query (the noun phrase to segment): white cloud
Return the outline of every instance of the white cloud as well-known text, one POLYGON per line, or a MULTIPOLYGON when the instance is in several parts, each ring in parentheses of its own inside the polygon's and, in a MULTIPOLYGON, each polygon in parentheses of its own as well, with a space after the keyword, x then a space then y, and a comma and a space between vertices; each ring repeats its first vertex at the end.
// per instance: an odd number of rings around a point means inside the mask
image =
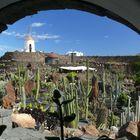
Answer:
MULTIPOLYGON (((32 35, 33 38, 38 41, 38 40, 42 40, 51 39, 57 40, 62 36, 58 35, 44 34, 36 34, 36 32, 33 32, 32 35)), ((29 35, 27 34, 16 33, 15 31, 11 32, 3 31, 5 32, 2 32, 3 35, 12 36, 19 38, 25 38, 25 36, 29 35)))
POLYGON ((33 35, 33 39, 34 38, 38 40, 42 40, 51 39, 59 39, 60 37, 60 35, 56 35, 44 34, 38 35, 40 34, 35 34, 37 35, 33 35))
POLYGON ((22 34, 14 32, 16 31, 9 32, 5 31, 1 33, 4 35, 11 36, 19 38, 23 38, 28 34, 22 34))
POLYGON ((11 36, 15 35, 16 32, 14 31, 10 32, 4 31, 1 33, 5 35, 11 36))
POLYGON ((45 25, 45 23, 37 22, 33 23, 32 22, 31 27, 41 27, 45 25))
POLYGON ((17 33, 16 32, 15 37, 20 38, 26 38, 24 37, 28 34, 23 34, 17 33))

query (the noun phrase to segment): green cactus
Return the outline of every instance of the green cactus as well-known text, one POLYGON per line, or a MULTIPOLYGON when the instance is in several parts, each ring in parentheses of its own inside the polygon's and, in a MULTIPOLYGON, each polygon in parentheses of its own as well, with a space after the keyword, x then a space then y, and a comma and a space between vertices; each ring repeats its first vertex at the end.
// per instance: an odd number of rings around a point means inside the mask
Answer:
POLYGON ((81 101, 85 116, 84 114, 84 116, 86 120, 88 119, 88 115, 89 105, 89 98, 92 88, 91 84, 90 86, 89 77, 89 64, 88 60, 86 61, 87 65, 86 79, 86 83, 84 85, 84 81, 77 81, 79 82, 78 86, 80 87, 78 87, 80 91, 82 96, 81 97, 81 101))
POLYGON ((36 100, 37 100, 39 96, 40 84, 40 72, 38 67, 36 75, 37 86, 36 89, 36 100))
POLYGON ((24 87, 24 84, 26 80, 26 75, 25 77, 26 73, 25 69, 21 75, 21 67, 22 66, 18 65, 18 81, 19 91, 21 99, 21 104, 22 102, 24 109, 26 106, 26 95, 24 87), (23 74, 23 75, 22 76, 22 74, 23 74))
POLYGON ((106 72, 105 74, 105 69, 103 69, 103 80, 102 78, 103 82, 103 102, 105 102, 106 92, 106 88, 105 87, 106 83, 105 80, 106 72))
POLYGON ((89 98, 89 63, 88 58, 86 62, 87 69, 86 73, 87 87, 86 97, 85 100, 86 98, 86 103, 85 114, 85 118, 87 121, 88 117, 88 112, 89 98))
POLYGON ((51 113, 53 115, 59 119, 60 120, 61 134, 61 140, 64 140, 64 132, 63 125, 64 127, 64 122, 70 122, 74 120, 75 118, 75 114, 73 113, 67 116, 65 116, 63 117, 62 105, 65 105, 73 101, 73 99, 69 100, 60 101, 61 95, 59 90, 54 90, 53 94, 53 98, 52 98, 55 103, 57 104, 58 110, 57 112, 51 113))
POLYGON ((77 128, 78 127, 79 117, 79 112, 78 99, 77 90, 74 84, 71 84, 70 86, 70 90, 69 99, 75 99, 73 101, 69 103, 70 105, 71 110, 70 108, 71 111, 70 114, 75 113, 76 114, 76 118, 71 122, 71 127, 77 128))
POLYGON ((20 97, 21 95, 22 85, 21 76, 21 72, 20 65, 18 65, 18 82, 20 97))
POLYGON ((26 107, 26 98, 25 89, 23 85, 21 88, 21 96, 22 94, 21 98, 21 102, 23 105, 24 110, 26 107))
POLYGON ((102 107, 100 108, 99 108, 97 116, 96 124, 97 128, 106 128, 108 115, 108 109, 106 107, 102 107))
POLYGON ((69 127, 76 128, 78 127, 79 117, 79 110, 78 99, 77 86, 76 86, 74 77, 72 77, 72 83, 69 83, 66 78, 63 77, 62 79, 63 81, 63 90, 64 88, 65 95, 64 99, 67 100, 74 100, 72 101, 71 102, 66 104, 63 106, 64 108, 63 107, 64 113, 67 117, 68 116, 71 114, 75 113, 76 115, 75 119, 69 123, 68 124, 69 127))

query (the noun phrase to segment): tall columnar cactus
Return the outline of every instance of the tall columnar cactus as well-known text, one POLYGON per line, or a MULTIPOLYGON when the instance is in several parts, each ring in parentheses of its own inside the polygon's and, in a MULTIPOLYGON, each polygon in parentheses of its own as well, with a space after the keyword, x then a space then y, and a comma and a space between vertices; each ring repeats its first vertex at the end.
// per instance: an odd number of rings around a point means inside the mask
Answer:
POLYGON ((26 92, 25 94, 24 84, 26 80, 26 72, 25 70, 23 75, 21 75, 21 67, 22 66, 18 65, 18 83, 19 89, 21 100, 21 102, 24 108, 26 107, 26 92))
POLYGON ((67 87, 66 78, 64 77, 62 77, 62 81, 63 85, 62 83, 63 89, 63 90, 66 94, 67 92, 67 87))
POLYGON ((72 79, 72 83, 65 82, 67 81, 65 80, 67 79, 63 78, 63 84, 65 95, 65 100, 72 100, 72 101, 65 105, 64 106, 64 113, 67 117, 68 116, 74 113, 75 115, 76 113, 76 115, 75 119, 68 124, 70 127, 76 128, 78 127, 79 117, 79 110, 78 99, 77 86, 76 86, 74 81, 75 81, 73 77, 72 79))
POLYGON ((37 100, 39 96, 40 84, 40 72, 38 67, 36 75, 36 81, 37 83, 36 87, 37 85, 36 90, 36 100, 37 100))
POLYGON ((75 119, 71 122, 72 126, 76 128, 78 127, 79 117, 79 109, 78 100, 77 87, 76 88, 75 84, 71 84, 70 87, 70 97, 71 95, 70 99, 75 99, 70 103, 68 103, 72 106, 70 106, 72 111, 70 114, 75 113, 76 115, 75 119))
POLYGON ((131 116, 130 112, 130 108, 131 98, 132 97, 128 96, 128 112, 127 121, 130 121, 130 114, 131 116))
POLYGON ((64 108, 65 114, 67 116, 68 116, 74 113, 75 115, 76 113, 76 115, 75 119, 68 124, 69 126, 73 128, 77 128, 78 127, 79 117, 79 111, 78 98, 77 89, 74 84, 75 83, 71 83, 69 86, 68 93, 64 93, 67 94, 65 96, 65 100, 72 100, 72 99, 74 100, 69 103, 65 105, 64 106, 65 110, 64 108))
POLYGON ((121 125, 122 125, 129 121, 136 121, 136 122, 140 121, 140 103, 139 105, 140 101, 140 95, 137 102, 136 100, 136 110, 134 112, 130 110, 131 97, 129 97, 128 104, 128 106, 126 110, 122 113, 121 114, 121 125))
POLYGON ((115 103, 116 105, 118 95, 119 93, 119 84, 118 77, 118 73, 115 73, 115 103))
POLYGON ((105 68, 103 68, 103 80, 102 78, 103 84, 103 100, 105 103, 106 91, 106 86, 105 88, 106 84, 105 80, 105 76, 106 72, 105 74, 105 68))
POLYGON ((111 117, 110 128, 113 124, 114 115, 113 110, 113 104, 112 100, 113 102, 112 97, 112 91, 110 86, 110 102, 111 114, 110 113, 111 117))
POLYGON ((89 118, 88 117, 88 108, 89 102, 89 98, 92 88, 92 86, 89 86, 88 88, 90 89, 87 90, 87 84, 86 87, 81 80, 79 85, 80 87, 79 86, 81 93, 82 93, 80 99, 81 97, 81 103, 82 101, 83 108, 85 115, 85 119, 89 118))
POLYGON ((21 90, 22 86, 21 73, 20 65, 18 65, 18 83, 20 96, 21 96, 21 92, 22 88, 21 90))
POLYGON ((21 97, 21 102, 23 106, 24 110, 26 107, 26 98, 25 89, 23 85, 21 88, 22 97, 21 95, 22 99, 21 97))
POLYGON ((75 119, 76 123, 76 127, 78 127, 79 119, 79 111, 78 98, 78 94, 76 89, 75 96, 75 110, 76 118, 75 119))
POLYGON ((106 128, 107 124, 108 114, 108 109, 106 107, 102 107, 100 108, 99 108, 97 116, 96 125, 98 128, 103 128, 101 129, 106 128))
POLYGON ((136 101, 136 105, 135 112, 135 121, 138 121, 138 101, 136 101))
POLYGON ((90 97, 90 101, 92 98, 94 100, 98 100, 99 92, 98 80, 96 76, 94 75, 93 74, 92 81, 92 93, 90 97))
POLYGON ((23 69, 24 74, 23 72, 23 78, 24 84, 27 79, 27 75, 26 71, 27 71, 25 67, 23 69))
POLYGON ((89 60, 87 59, 86 63, 87 69, 86 73, 87 87, 86 96, 85 101, 86 99, 85 103, 86 102, 85 114, 85 118, 87 121, 88 117, 88 113, 89 99, 89 60))

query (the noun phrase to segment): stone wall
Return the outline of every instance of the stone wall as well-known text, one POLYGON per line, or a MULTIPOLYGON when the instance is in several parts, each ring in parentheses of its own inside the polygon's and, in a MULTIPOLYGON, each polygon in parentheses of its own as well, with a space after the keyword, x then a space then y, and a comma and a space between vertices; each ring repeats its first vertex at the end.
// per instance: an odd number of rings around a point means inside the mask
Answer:
MULTIPOLYGON (((129 64, 135 61, 140 61, 140 56, 84 56, 76 57, 75 55, 74 59, 74 63, 76 63, 83 64, 81 63, 86 62, 86 59, 89 59, 90 62, 97 63, 107 63, 114 64, 125 63, 129 64)), ((66 64, 71 64, 71 57, 69 56, 64 55, 60 55, 59 58, 60 64, 64 64, 68 63, 66 64)))
MULTIPOLYGON (((58 55, 57 61, 56 62, 56 66, 60 66, 75 65, 86 65, 86 61, 87 57, 89 59, 89 63, 90 67, 93 67, 97 69, 98 70, 102 69, 102 63, 104 66, 104 64, 108 66, 112 69, 118 69, 118 70, 130 72, 131 70, 131 63, 133 63, 135 61, 140 61, 140 56, 79 56, 81 57, 74 56, 73 58, 73 62, 71 56, 63 55, 58 55)), ((31 63, 34 65, 41 65, 45 64, 45 58, 47 58, 47 54, 38 52, 34 53, 18 52, 6 52, 5 55, 0 58, 0 62, 5 63, 8 68, 12 66, 10 65, 16 65, 16 67, 18 63, 26 64, 30 62, 31 63)))
POLYGON ((28 53, 26 52, 8 52, 3 56, 2 56, 0 60, 3 61, 8 61, 11 60, 9 61, 14 62, 29 63, 27 62, 34 63, 40 63, 44 64, 45 62, 45 55, 43 53, 37 52, 28 53))
POLYGON ((102 71, 103 67, 107 67, 105 68, 110 69, 113 71, 117 71, 116 70, 119 72, 128 73, 132 73, 132 69, 131 64, 136 61, 140 61, 140 56, 84 56, 76 57, 75 55, 74 60, 73 64, 71 61, 71 57, 69 56, 64 55, 60 55, 59 58, 59 65, 64 65, 62 66, 71 65, 86 65, 86 59, 90 60, 89 61, 89 66, 92 67, 96 68, 98 72, 99 71, 102 71))
POLYGON ((13 53, 13 61, 23 62, 27 62, 40 63, 45 63, 44 54, 43 53, 35 52, 29 53, 23 52, 21 53, 13 53))

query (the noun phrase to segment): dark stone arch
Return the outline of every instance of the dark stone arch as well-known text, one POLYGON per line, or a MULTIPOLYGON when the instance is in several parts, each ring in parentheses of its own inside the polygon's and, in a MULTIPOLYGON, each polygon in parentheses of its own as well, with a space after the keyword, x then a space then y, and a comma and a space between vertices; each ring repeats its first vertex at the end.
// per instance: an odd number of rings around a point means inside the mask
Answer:
MULTIPOLYGON (((140 33, 140 25, 135 23, 137 21, 132 19, 131 18, 134 18, 132 14, 131 17, 129 19, 124 15, 127 15, 129 18, 129 14, 125 13, 126 12, 125 10, 127 10, 130 12, 132 11, 131 7, 129 7, 131 4, 132 3, 137 9, 133 9, 137 11, 133 13, 134 14, 136 13, 140 15, 140 10, 138 10, 138 8, 140 9, 140 2, 137 0, 127 0, 128 1, 124 0, 122 2, 118 2, 118 0, 94 0, 8 0, 7 4, 0 8, 0 32, 4 31, 3 30, 7 29, 7 24, 12 24, 18 20, 25 17, 25 16, 30 15, 37 14, 38 11, 46 10, 65 9, 75 9, 84 11, 96 14, 100 16, 106 16, 117 21, 126 25, 135 31, 139 33, 140 33), (119 8, 121 11, 122 9, 122 13, 119 13, 119 8), (125 6, 124 7, 124 3, 125 1, 127 5, 125 6), (114 10, 112 9, 113 5, 115 7, 114 10), (123 12, 123 11, 125 11, 124 13, 123 12)), ((0 0, 0 4, 5 2, 1 2, 0 0)), ((135 16, 137 16, 138 15, 133 15, 135 16)), ((140 19, 139 17, 138 21, 140 19)))

